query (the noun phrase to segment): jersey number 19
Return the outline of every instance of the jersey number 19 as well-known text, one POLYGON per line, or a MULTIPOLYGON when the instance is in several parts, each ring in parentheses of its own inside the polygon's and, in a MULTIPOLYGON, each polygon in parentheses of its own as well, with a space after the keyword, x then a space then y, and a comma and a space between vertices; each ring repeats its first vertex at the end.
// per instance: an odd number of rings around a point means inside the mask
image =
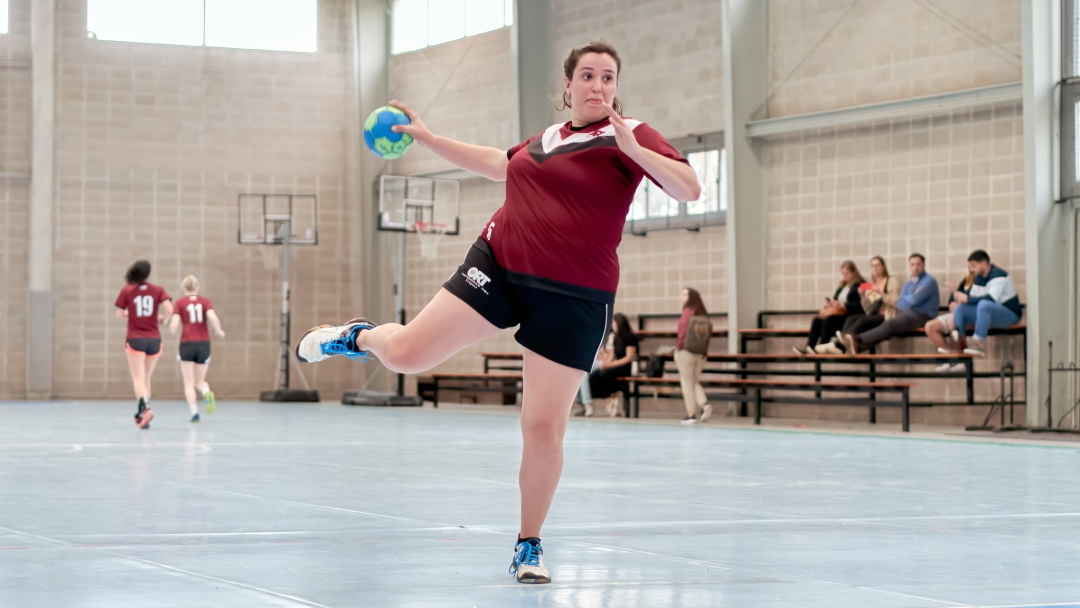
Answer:
POLYGON ((144 295, 142 296, 136 296, 134 299, 136 310, 136 317, 149 317, 153 315, 154 311, 154 298, 149 295, 144 295))

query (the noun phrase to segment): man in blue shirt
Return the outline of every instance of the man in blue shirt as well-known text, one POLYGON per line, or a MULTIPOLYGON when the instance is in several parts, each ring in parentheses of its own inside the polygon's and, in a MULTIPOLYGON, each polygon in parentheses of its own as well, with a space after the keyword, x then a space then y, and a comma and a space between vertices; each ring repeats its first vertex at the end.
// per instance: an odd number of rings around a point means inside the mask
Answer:
POLYGON ((924 326, 928 321, 936 316, 940 306, 938 285, 934 277, 925 272, 925 257, 918 253, 913 253, 909 258, 910 277, 902 289, 897 305, 899 312, 896 317, 868 331, 856 335, 850 334, 840 334, 848 353, 858 353, 860 349, 865 350, 897 334, 912 331, 924 326))

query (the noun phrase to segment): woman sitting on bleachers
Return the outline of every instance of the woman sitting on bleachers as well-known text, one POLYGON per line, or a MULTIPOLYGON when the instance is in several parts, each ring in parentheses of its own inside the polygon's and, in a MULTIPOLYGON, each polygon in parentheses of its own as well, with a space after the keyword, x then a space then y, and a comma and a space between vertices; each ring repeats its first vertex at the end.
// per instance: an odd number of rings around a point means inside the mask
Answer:
MULTIPOLYGON (((898 312, 897 304, 901 290, 899 278, 890 276, 885 262, 881 256, 875 256, 870 260, 871 274, 871 283, 859 284, 858 291, 864 314, 849 315, 843 325, 842 333, 857 334, 871 329, 896 316, 898 312)), ((822 344, 815 348, 817 354, 844 354, 846 350, 837 332, 830 341, 822 344)))
POLYGON ((832 298, 826 298, 826 304, 812 321, 806 348, 792 347, 796 354, 804 355, 816 353, 815 348, 819 343, 824 343, 832 336, 843 328, 846 321, 850 316, 863 314, 863 310, 859 295, 858 286, 865 282, 853 261, 848 260, 843 262, 840 269, 841 275, 841 280, 832 298))
MULTIPOLYGON (((624 385, 617 378, 632 376, 632 363, 637 359, 639 351, 639 341, 632 329, 626 316, 621 313, 614 313, 612 320, 612 330, 613 334, 612 349, 604 349, 604 356, 598 368, 588 376, 591 398, 610 398, 608 404, 608 414, 613 417, 618 414, 617 400, 612 398, 620 392, 624 385)), ((592 414, 591 402, 586 407, 587 416, 592 414)))

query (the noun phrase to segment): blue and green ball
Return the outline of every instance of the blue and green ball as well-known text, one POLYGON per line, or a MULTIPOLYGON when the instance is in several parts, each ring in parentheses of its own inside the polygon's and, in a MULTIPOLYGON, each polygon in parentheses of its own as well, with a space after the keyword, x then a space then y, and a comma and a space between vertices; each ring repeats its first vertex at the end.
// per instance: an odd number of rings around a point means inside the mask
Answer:
POLYGON ((414 140, 410 134, 393 132, 391 128, 396 125, 408 125, 411 121, 403 112, 395 107, 385 106, 374 110, 365 121, 363 134, 365 143, 374 154, 385 159, 394 159, 402 157, 414 140))

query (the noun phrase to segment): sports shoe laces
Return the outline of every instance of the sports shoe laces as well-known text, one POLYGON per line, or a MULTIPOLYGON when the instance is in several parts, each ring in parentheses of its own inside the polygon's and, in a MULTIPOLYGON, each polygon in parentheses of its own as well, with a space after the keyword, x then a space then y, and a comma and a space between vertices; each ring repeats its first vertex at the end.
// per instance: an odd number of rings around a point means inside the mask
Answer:
POLYGON ((350 359, 363 362, 369 361, 370 357, 366 351, 357 351, 351 350, 348 346, 349 339, 362 329, 370 329, 370 326, 360 325, 352 329, 347 335, 331 341, 321 344, 322 353, 326 355, 342 355, 350 359))
POLYGON ((539 559, 541 550, 539 545, 535 545, 526 541, 519 544, 517 548, 517 553, 509 569, 510 574, 516 573, 520 565, 535 566, 539 566, 539 559))

